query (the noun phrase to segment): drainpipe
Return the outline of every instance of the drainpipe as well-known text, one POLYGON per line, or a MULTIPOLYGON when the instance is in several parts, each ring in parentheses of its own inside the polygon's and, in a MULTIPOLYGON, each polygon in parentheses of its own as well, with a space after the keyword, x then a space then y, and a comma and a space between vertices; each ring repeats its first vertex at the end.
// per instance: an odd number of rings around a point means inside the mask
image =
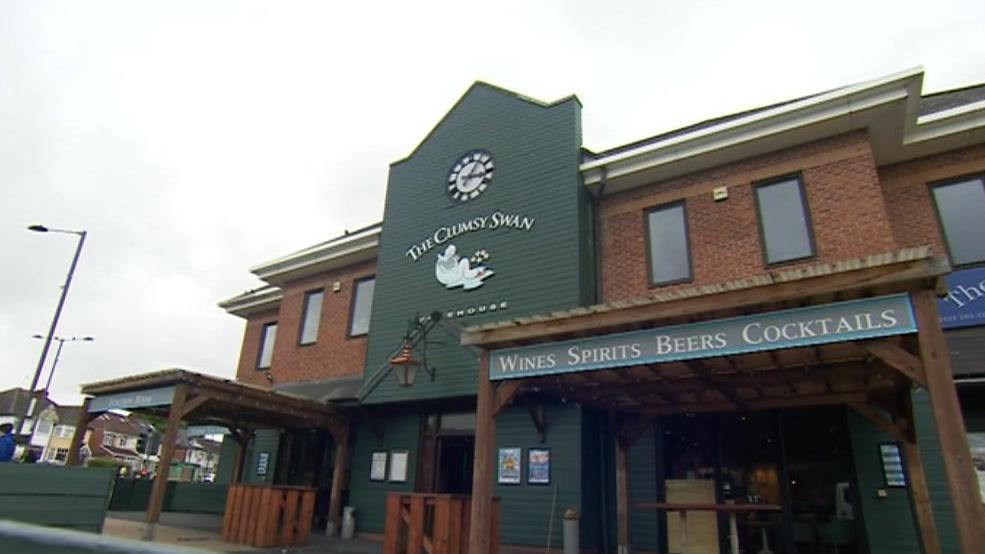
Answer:
POLYGON ((594 200, 593 227, 595 250, 595 303, 601 303, 603 298, 602 291, 602 254, 603 246, 601 238, 601 199, 604 193, 607 182, 607 172, 604 166, 600 168, 600 184, 597 193, 593 196, 594 200))

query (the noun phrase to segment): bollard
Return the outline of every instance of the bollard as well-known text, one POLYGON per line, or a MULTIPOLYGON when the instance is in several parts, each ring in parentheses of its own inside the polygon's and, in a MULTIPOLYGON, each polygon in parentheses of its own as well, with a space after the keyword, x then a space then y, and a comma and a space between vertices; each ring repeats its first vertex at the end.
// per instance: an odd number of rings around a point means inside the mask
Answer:
POLYGON ((563 530, 563 550, 564 554, 579 554, 580 549, 579 536, 579 515, 576 509, 570 508, 564 513, 563 530))
POLYGON ((355 521, 354 514, 355 508, 351 506, 343 506, 343 512, 341 536, 342 539, 353 539, 355 531, 355 521))

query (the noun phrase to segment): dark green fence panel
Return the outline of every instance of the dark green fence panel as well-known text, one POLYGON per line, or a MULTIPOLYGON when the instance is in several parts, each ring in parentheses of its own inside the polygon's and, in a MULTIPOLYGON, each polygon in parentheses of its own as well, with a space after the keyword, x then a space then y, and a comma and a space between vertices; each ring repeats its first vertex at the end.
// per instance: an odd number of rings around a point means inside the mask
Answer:
POLYGON ((97 468, 62 467, 49 465, 4 463, 0 466, 0 518, 36 524, 101 533, 110 496, 114 473, 111 469, 97 468))
MULTIPOLYGON (((198 483, 168 482, 162 511, 169 512, 224 514, 228 485, 198 483)), ((117 479, 110 504, 110 510, 119 511, 146 511, 153 483, 151 480, 139 480, 117 479)))

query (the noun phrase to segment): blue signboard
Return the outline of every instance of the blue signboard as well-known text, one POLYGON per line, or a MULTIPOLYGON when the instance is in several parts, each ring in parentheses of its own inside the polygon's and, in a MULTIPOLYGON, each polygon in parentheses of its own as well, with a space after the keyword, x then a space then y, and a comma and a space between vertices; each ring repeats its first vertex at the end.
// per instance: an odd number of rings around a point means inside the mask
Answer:
POLYGON ((955 271, 946 277, 948 294, 938 301, 941 326, 945 329, 963 327, 985 325, 985 267, 979 267, 955 271))
POLYGON ((93 397, 87 410, 91 413, 97 413, 113 409, 128 410, 144 407, 170 405, 174 397, 176 387, 172 385, 153 389, 146 389, 128 392, 93 397))
POLYGON ((893 295, 717 320, 600 336, 591 338, 496 350, 490 353, 490 380, 498 380, 703 358, 912 333, 917 329, 909 296, 905 294, 893 295))

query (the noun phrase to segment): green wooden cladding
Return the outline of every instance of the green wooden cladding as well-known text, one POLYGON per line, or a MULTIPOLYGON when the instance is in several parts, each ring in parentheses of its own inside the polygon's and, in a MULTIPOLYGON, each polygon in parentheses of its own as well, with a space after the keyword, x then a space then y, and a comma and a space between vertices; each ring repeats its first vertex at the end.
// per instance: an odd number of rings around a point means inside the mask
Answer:
MULTIPOLYGON (((848 410, 848 422, 851 435, 864 531, 870 554, 922 554, 909 488, 886 488, 878 448, 879 443, 894 442, 890 436, 875 428, 866 420, 852 410, 848 410), (877 489, 886 490, 887 498, 878 498, 877 489)), ((913 406, 918 440, 930 492, 934 515, 943 554, 958 554, 956 531, 953 522, 953 507, 951 503, 937 434, 926 391, 913 392, 913 406)))
POLYGON ((115 473, 111 469, 68 467, 34 464, 0 463, 0 519, 7 519, 42 525, 101 533, 115 473))
MULTIPOLYGON (((594 301, 590 204, 578 170, 581 159, 580 106, 574 98, 546 106, 482 83, 474 85, 409 157, 391 166, 378 262, 377 277, 365 375, 371 375, 393 355, 415 314, 446 313, 471 307, 507 304, 507 308, 455 320, 460 326, 576 307, 594 301), (475 290, 447 289, 435 279, 435 258, 451 243, 464 258, 483 248, 490 256, 486 263, 496 273, 475 290), (462 155, 474 149, 488 150, 495 158, 494 178, 483 194, 465 203, 451 200, 446 192, 449 170, 462 155), (438 245, 415 261, 406 255, 407 250, 433 234, 435 229, 498 212, 532 217, 535 221, 530 231, 504 228, 475 230, 438 245)), ((477 359, 439 329, 429 338, 445 343, 428 346, 428 364, 438 369, 433 383, 422 371, 415 386, 401 390, 389 375, 365 401, 375 404, 410 400, 475 395, 477 359)))

